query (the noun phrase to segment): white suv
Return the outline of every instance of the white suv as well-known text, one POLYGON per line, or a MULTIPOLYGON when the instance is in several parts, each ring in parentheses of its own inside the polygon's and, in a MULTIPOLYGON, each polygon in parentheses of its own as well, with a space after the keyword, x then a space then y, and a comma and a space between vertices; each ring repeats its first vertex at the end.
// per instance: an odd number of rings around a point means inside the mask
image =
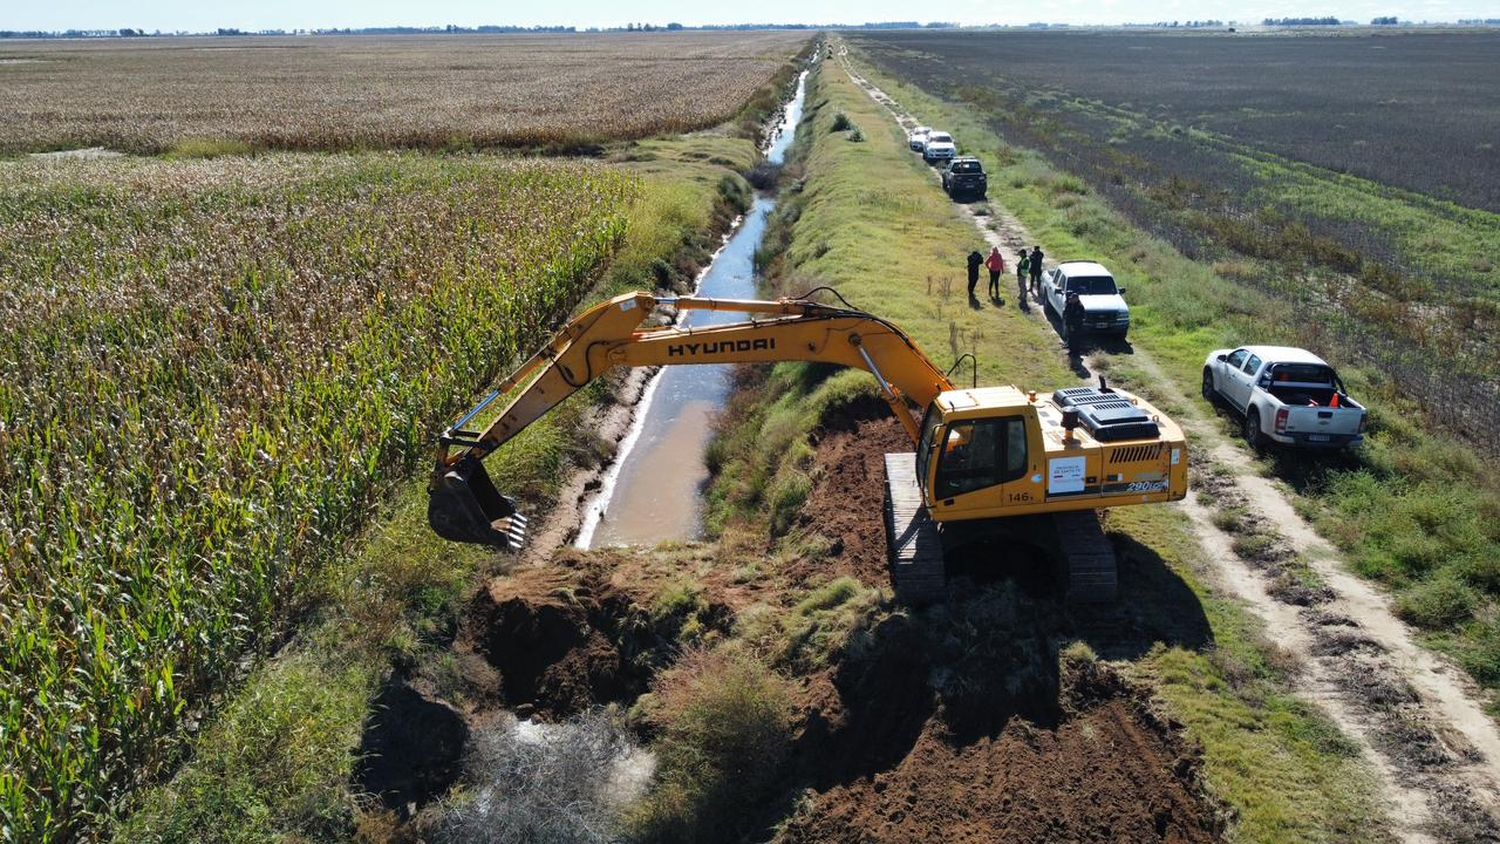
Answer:
POLYGON ((1098 263, 1086 261, 1067 261, 1042 276, 1042 290, 1044 307, 1053 311, 1061 318, 1065 312, 1068 294, 1077 293, 1084 310, 1083 330, 1090 333, 1107 335, 1119 340, 1126 338, 1130 325, 1130 310, 1123 297, 1126 289, 1118 287, 1110 272, 1098 263))
POLYGON ((928 135, 931 131, 931 127, 922 126, 918 126, 908 134, 908 140, 911 151, 922 151, 928 135))
POLYGON ((922 149, 924 161, 930 164, 951 159, 957 156, 956 144, 951 135, 945 132, 935 130, 928 133, 922 149))

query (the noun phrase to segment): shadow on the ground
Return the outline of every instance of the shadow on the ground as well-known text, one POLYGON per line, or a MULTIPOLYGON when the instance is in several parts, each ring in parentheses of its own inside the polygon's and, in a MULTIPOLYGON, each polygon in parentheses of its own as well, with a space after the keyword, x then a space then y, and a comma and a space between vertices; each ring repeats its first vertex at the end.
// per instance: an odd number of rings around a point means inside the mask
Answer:
POLYGON ((840 700, 832 716, 816 714, 799 747, 811 783, 820 791, 888 770, 910 752, 930 718, 937 716, 959 745, 997 734, 1015 717, 1047 730, 1057 726, 1064 709, 1059 672, 1059 648, 1070 641, 1084 641, 1101 657, 1114 660, 1138 659, 1159 644, 1199 650, 1213 646, 1213 632, 1197 596, 1154 550, 1125 535, 1111 534, 1120 562, 1120 599, 1110 604, 1069 606, 1063 599, 1065 574, 1049 552, 1017 542, 968 545, 950 561, 948 601, 928 608, 881 618, 853 635, 831 678, 840 700))

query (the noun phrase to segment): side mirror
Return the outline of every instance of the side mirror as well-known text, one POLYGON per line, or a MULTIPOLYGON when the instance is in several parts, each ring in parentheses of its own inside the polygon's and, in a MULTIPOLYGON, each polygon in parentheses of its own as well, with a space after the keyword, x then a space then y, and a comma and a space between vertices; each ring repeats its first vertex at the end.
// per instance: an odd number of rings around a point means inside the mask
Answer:
POLYGON ((1226 362, 1228 358, 1228 354, 1218 354, 1215 359, 1220 362, 1226 362))
POLYGON ((1123 287, 1119 287, 1117 290, 1118 294, 1123 297, 1127 292, 1127 288, 1123 287))

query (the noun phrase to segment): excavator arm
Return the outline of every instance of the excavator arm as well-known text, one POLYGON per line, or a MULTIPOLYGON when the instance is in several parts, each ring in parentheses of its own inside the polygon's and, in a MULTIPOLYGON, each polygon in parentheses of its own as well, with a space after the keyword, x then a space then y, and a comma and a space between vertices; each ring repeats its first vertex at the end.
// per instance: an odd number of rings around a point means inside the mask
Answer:
POLYGON ((493 394, 441 436, 430 486, 429 521, 439 535, 458 541, 517 547, 524 541, 525 522, 512 501, 499 493, 484 468, 482 459, 590 382, 615 367, 803 361, 830 363, 870 371, 914 443, 919 439, 919 421, 912 408, 923 409, 953 384, 904 333, 887 321, 863 312, 795 298, 772 301, 658 297, 639 292, 618 296, 581 314, 558 332, 550 342, 499 383, 493 394), (746 313, 750 320, 699 328, 673 326, 640 328, 658 306, 673 306, 679 311, 701 310, 746 313), (464 426, 485 411, 492 402, 530 380, 528 384, 484 431, 467 431, 464 426))

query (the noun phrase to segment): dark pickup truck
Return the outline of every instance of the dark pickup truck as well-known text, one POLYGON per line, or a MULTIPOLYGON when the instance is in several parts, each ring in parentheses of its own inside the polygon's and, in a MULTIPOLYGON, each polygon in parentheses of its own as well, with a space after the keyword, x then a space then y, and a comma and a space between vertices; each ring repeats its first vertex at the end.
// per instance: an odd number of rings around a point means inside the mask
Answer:
POLYGON ((987 176, 980 161, 976 158, 964 156, 953 159, 942 172, 942 186, 951 198, 957 199, 964 196, 983 198, 987 193, 987 176))

